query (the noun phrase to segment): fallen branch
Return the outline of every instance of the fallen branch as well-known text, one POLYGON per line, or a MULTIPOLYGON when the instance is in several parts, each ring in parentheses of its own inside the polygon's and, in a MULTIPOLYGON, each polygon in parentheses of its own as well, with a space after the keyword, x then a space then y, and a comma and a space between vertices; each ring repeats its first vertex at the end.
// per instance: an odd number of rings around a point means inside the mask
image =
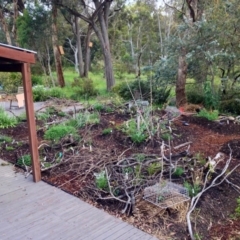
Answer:
POLYGON ((174 150, 176 150, 185 146, 192 144, 192 142, 190 141, 185 143, 184 143, 174 147, 174 150))
MULTIPOLYGON (((192 198, 186 218, 187 218, 188 232, 189 230, 190 237, 192 240, 196 240, 195 239, 192 228, 191 219, 191 214, 194 210, 199 200, 204 193, 211 188, 215 187, 219 185, 224 181, 225 181, 230 174, 237 168, 240 166, 240 164, 239 164, 226 174, 225 174, 227 171, 232 159, 232 150, 229 145, 228 146, 230 150, 230 154, 228 159, 221 173, 213 179, 213 181, 207 187, 208 179, 211 172, 215 169, 210 168, 207 173, 205 177, 204 184, 202 190, 197 195, 192 198), (224 176, 218 183, 217 181, 223 176, 224 176)), ((217 164, 213 167, 215 168, 220 161, 216 163, 217 164)))

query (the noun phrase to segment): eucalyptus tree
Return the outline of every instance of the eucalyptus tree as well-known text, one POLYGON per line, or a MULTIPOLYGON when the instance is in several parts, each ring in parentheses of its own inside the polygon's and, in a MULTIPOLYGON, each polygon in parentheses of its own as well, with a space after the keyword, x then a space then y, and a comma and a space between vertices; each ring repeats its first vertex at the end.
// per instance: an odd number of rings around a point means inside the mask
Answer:
POLYGON ((0 3, 0 24, 2 29, 4 33, 6 38, 6 42, 11 45, 13 44, 16 45, 18 44, 17 39, 17 35, 16 22, 20 12, 22 13, 25 7, 24 2, 21 0, 1 0, 0 3))
POLYGON ((51 45, 52 47, 51 38, 51 28, 48 27, 51 26, 51 22, 49 10, 48 10, 42 5, 27 5, 22 15, 18 17, 17 22, 18 43, 22 47, 31 49, 37 51, 37 57, 40 63, 45 76, 50 75, 51 77, 51 45))
POLYGON ((113 51, 116 58, 121 60, 123 63, 127 65, 129 71, 134 71, 137 77, 141 74, 140 70, 142 67, 151 65, 161 54, 161 50, 158 32, 159 28, 157 18, 158 13, 156 10, 156 6, 154 1, 137 1, 130 4, 126 4, 122 11, 118 13, 117 17, 112 21, 111 20, 109 28, 110 34, 110 39, 111 43, 114 47, 113 51))
POLYGON ((115 81, 113 71, 112 57, 111 54, 109 38, 108 32, 109 20, 110 15, 114 13, 115 10, 119 10, 119 5, 123 1, 96 0, 88 1, 77 1, 55 0, 55 4, 62 8, 66 9, 68 11, 73 15, 80 18, 89 24, 89 28, 93 30, 98 38, 100 43, 103 55, 105 66, 105 74, 107 85, 107 89, 109 92, 114 85, 115 81))

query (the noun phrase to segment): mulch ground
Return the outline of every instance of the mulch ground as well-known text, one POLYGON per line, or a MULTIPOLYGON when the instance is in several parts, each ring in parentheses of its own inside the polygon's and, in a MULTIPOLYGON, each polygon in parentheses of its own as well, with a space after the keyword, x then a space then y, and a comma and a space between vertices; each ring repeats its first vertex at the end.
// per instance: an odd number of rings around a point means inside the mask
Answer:
MULTIPOLYGON (((163 211, 153 205, 142 200, 137 199, 136 210, 129 217, 120 213, 122 209, 123 204, 112 201, 103 201, 90 199, 84 192, 91 193, 88 183, 93 181, 93 176, 87 172, 77 172, 84 163, 88 169, 100 159, 111 161, 115 161, 120 155, 129 156, 136 153, 147 154, 159 154, 160 150, 160 146, 157 142, 153 144, 148 142, 137 145, 132 143, 130 139, 125 136, 118 130, 118 126, 125 121, 129 119, 129 115, 119 113, 102 113, 100 124, 94 125, 80 130, 79 133, 83 139, 78 147, 78 162, 67 162, 51 170, 44 172, 42 178, 46 181, 68 192, 85 200, 98 207, 105 209, 110 213, 122 218, 143 230, 159 237, 159 239, 188 239, 188 236, 185 219, 178 213, 184 213, 185 209, 168 209, 163 211), (105 128, 113 128, 111 135, 103 135, 102 133, 105 128), (85 181, 82 181, 84 175, 85 181)), ((191 142, 190 149, 191 155, 201 154, 203 158, 213 158, 219 152, 226 154, 226 160, 232 151, 232 161, 231 168, 240 163, 240 125, 229 122, 215 122, 194 116, 181 116, 173 122, 172 127, 173 133, 172 146, 176 146, 183 143, 191 142)), ((206 192, 197 206, 197 210, 194 215, 195 229, 202 238, 200 239, 239 239, 240 233, 240 220, 230 218, 236 207, 236 200, 239 196, 239 192, 225 181, 224 183, 206 192)), ((13 137, 13 142, 7 146, 13 146, 14 150, 8 150, 5 144, 0 145, 0 158, 6 160, 15 164, 22 155, 29 154, 29 148, 26 122, 23 122, 15 127, 7 129, 1 129, 0 134, 13 137)), ((43 122, 39 121, 37 123, 39 145, 43 143, 43 122)), ((54 157, 61 149, 46 148, 39 154, 45 154, 54 157)), ((238 185, 240 181, 240 176, 238 168, 229 179, 232 183, 238 185)))

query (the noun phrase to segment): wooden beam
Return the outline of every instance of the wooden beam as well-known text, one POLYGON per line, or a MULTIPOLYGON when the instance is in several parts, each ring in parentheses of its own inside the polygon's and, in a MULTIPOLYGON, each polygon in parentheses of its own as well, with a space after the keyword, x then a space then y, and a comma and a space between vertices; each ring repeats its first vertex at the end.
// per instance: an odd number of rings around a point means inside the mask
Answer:
POLYGON ((2 57, 8 59, 14 60, 25 63, 35 63, 35 54, 15 49, 8 48, 6 47, 0 46, 0 57, 2 57))
POLYGON ((27 119, 28 125, 29 137, 29 141, 32 160, 33 175, 33 179, 36 183, 37 182, 41 180, 41 175, 40 164, 39 160, 38 147, 36 131, 36 127, 34 111, 33 99, 32 88, 31 79, 30 64, 26 63, 25 63, 23 64, 22 65, 22 72, 23 80, 24 92, 26 108, 27 119))
POLYGON ((0 72, 21 72, 22 70, 22 64, 18 63, 14 63, 16 64, 0 64, 0 72))

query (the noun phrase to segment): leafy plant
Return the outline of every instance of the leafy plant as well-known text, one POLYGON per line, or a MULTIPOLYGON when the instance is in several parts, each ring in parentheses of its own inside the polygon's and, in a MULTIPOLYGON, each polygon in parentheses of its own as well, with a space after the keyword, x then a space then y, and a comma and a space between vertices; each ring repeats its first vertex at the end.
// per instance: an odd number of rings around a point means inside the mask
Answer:
POLYGON ((183 184, 186 189, 187 187, 188 192, 190 197, 194 197, 195 196, 200 192, 201 188, 198 184, 193 184, 193 185, 187 182, 183 182, 185 183, 183 184))
POLYGON ((167 133, 165 133, 161 135, 161 138, 166 141, 167 141, 172 138, 171 134, 167 133))
POLYGON ((75 118, 68 121, 67 124, 67 125, 72 126, 77 128, 81 128, 88 124, 98 124, 100 122, 100 118, 99 114, 95 112, 93 113, 91 113, 87 111, 83 112, 85 113, 81 113, 77 114, 75 118))
POLYGON ((143 162, 145 159, 146 158, 145 154, 139 153, 135 155, 135 159, 136 158, 138 162, 143 162))
POLYGON ((3 108, 0 107, 0 128, 7 128, 16 126, 17 122, 16 118, 15 117, 11 117, 5 112, 3 108))
POLYGON ((197 162, 201 165, 205 165, 206 163, 206 159, 202 153, 197 153, 193 156, 197 159, 197 162))
POLYGON ((104 190, 107 190, 108 188, 108 182, 107 177, 105 171, 101 171, 100 173, 96 173, 94 174, 95 176, 95 180, 97 188, 104 190))
POLYGON ((33 98, 35 102, 41 101, 45 101, 49 99, 54 97, 55 98, 65 98, 65 94, 64 94, 62 89, 58 87, 50 88, 45 88, 45 87, 41 85, 36 85, 38 86, 33 87, 33 98))
POLYGON ((107 129, 103 129, 102 133, 103 135, 107 135, 112 133, 112 128, 105 128, 107 129))
POLYGON ((93 109, 100 112, 104 110, 105 108, 105 106, 104 105, 100 103, 97 103, 93 105, 93 109))
POLYGON ((6 150, 9 151, 13 151, 15 148, 11 146, 6 146, 6 150))
POLYGON ((158 172, 161 171, 161 164, 158 162, 153 162, 155 163, 150 163, 147 168, 148 175, 152 176, 153 175, 158 172))
POLYGON ((12 138, 8 136, 4 135, 0 135, 0 144, 1 142, 8 143, 12 142, 12 138))
POLYGON ((138 128, 136 121, 133 119, 123 125, 122 130, 123 132, 129 136, 134 143, 141 143, 146 140, 147 136, 146 132, 145 134, 146 128, 146 127, 144 123, 141 123, 139 129, 138 128))
POLYGON ((74 88, 74 94, 70 97, 75 100, 79 100, 83 96, 88 99, 90 97, 95 96, 99 93, 98 92, 95 87, 93 83, 92 79, 86 78, 80 79, 82 78, 74 78, 74 80, 72 84, 73 90, 74 88))
POLYGON ((162 104, 166 102, 170 95, 171 89, 172 88, 162 87, 157 86, 154 82, 153 86, 152 91, 150 87, 151 85, 149 81, 150 80, 138 80, 137 78, 137 80, 129 82, 128 85, 126 82, 122 82, 114 87, 113 91, 120 95, 123 99, 127 100, 131 100, 133 98, 132 93, 135 95, 141 95, 139 96, 133 96, 137 99, 141 98, 142 99, 150 100, 150 98, 152 98, 154 103, 158 104, 162 104), (152 92, 152 97, 151 95, 152 92))
POLYGON ((218 110, 208 111, 206 109, 202 109, 198 114, 197 116, 206 118, 211 121, 217 120, 218 118, 218 114, 219 114, 218 110))
POLYGON ((207 109, 211 110, 214 109, 218 109, 219 103, 219 97, 217 93, 212 89, 211 84, 208 80, 206 83, 205 81, 204 88, 204 105, 207 109))
POLYGON ((0 73, 1 82, 3 86, 5 92, 8 93, 16 93, 17 91, 18 86, 21 86, 22 84, 22 78, 21 74, 17 73, 0 73))
POLYGON ((184 169, 181 167, 176 167, 175 171, 173 173, 174 176, 179 177, 183 175, 184 173, 184 169))
POLYGON ((236 206, 233 216, 233 217, 238 218, 240 218, 240 198, 239 196, 236 200, 237 204, 237 208, 236 206))
POLYGON ((28 153, 27 155, 20 156, 22 157, 17 160, 17 164, 21 166, 31 166, 32 162, 31 161, 31 157, 28 153))
POLYGON ((51 127, 46 131, 44 135, 44 139, 53 141, 57 142, 59 141, 66 136, 72 134, 74 138, 77 138, 77 132, 75 128, 71 126, 67 126, 62 124, 54 126, 51 127))

